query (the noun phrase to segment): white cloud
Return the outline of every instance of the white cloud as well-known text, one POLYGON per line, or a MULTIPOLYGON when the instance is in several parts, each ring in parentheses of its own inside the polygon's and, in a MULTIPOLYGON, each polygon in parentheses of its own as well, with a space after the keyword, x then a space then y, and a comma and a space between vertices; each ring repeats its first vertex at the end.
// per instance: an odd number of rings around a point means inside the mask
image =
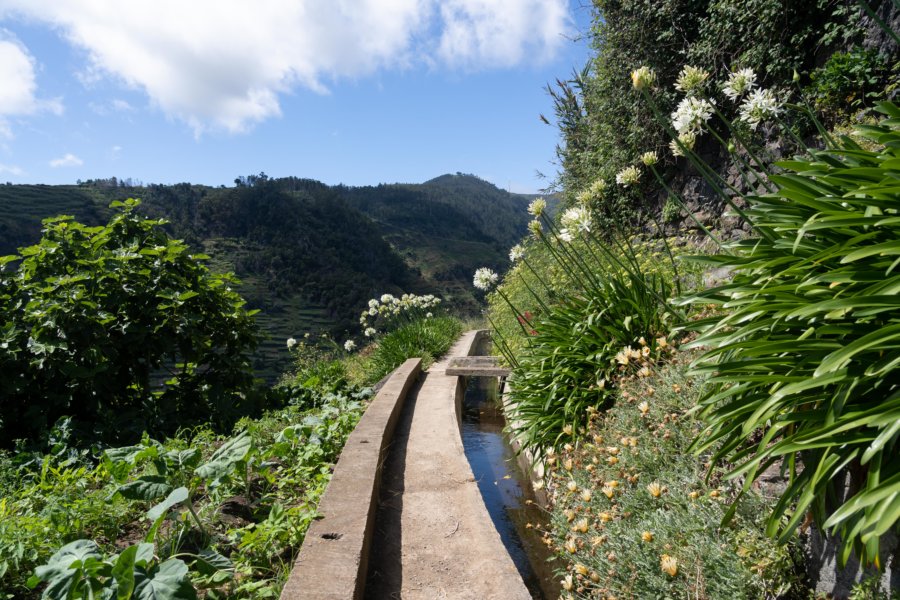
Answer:
POLYGON ((14 176, 20 176, 24 174, 24 171, 21 167, 13 165, 0 164, 0 174, 8 174, 14 176))
POLYGON ((134 111, 134 107, 126 101, 121 99, 113 99, 111 102, 111 107, 118 112, 130 112, 134 111))
POLYGON ((71 153, 67 153, 62 157, 49 161, 49 166, 53 168, 68 167, 79 166, 83 165, 83 160, 71 153))
POLYGON ((157 0, 153 2, 120 2, 113 0, 0 0, 0 18, 17 15, 51 24, 75 45, 87 51, 89 62, 82 72, 87 79, 110 76, 144 93, 167 114, 190 124, 198 134, 210 128, 237 132, 281 113, 279 97, 299 86, 322 92, 336 79, 360 77, 382 69, 441 64, 469 70, 510 66, 541 61, 554 53, 569 25, 567 0, 263 0, 251 3, 244 0, 157 0))
POLYGON ((3 83, 0 87, 0 138, 12 139, 13 134, 8 122, 7 117, 27 115, 46 110, 58 114, 62 113, 62 103, 58 100, 42 100, 35 97, 36 87, 34 61, 24 46, 8 31, 0 28, 0 79, 3 83))
POLYGON ((440 38, 438 54, 448 64, 467 68, 496 67, 512 67, 525 61, 542 63, 551 58, 557 46, 561 41, 569 17, 566 2, 531 0, 444 0, 439 3, 444 28, 440 38))

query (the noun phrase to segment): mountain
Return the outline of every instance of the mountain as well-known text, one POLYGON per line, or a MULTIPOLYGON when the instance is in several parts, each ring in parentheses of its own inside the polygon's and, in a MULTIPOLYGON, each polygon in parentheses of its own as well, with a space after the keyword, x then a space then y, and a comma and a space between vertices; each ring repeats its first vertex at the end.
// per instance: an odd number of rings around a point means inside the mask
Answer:
POLYGON ((75 186, 0 185, 0 254, 9 254, 39 239, 41 219, 67 213, 88 224, 98 224, 108 219, 110 201, 132 197, 142 199, 141 212, 149 217, 166 219, 169 232, 210 256, 213 270, 234 271, 242 281, 240 291, 252 308, 259 308, 259 323, 270 338, 261 347, 257 368, 269 378, 282 369, 287 358, 283 340, 308 332, 326 331, 339 335, 356 332, 358 314, 368 299, 386 292, 438 293, 459 312, 475 313, 480 307, 472 292, 471 277, 476 268, 487 265, 501 272, 508 263, 507 250, 526 232, 528 197, 508 193, 472 175, 445 175, 421 184, 398 184, 358 187, 330 186, 314 180, 292 177, 273 179, 262 174, 238 178, 234 187, 212 187, 192 184, 129 186, 116 179, 87 181, 75 186))

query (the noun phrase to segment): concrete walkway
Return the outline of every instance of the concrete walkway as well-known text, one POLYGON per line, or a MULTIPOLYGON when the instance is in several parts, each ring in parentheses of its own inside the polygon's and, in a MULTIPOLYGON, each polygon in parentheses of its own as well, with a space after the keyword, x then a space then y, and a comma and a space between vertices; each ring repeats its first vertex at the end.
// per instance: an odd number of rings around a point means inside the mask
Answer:
POLYGON ((365 597, 375 600, 401 598, 405 600, 466 599, 527 600, 531 597, 501 541, 484 504, 464 451, 459 426, 459 410, 464 390, 461 378, 444 374, 450 357, 471 355, 475 347, 477 332, 467 332, 454 346, 446 359, 433 365, 407 400, 397 426, 384 469, 373 541, 368 566, 365 597))

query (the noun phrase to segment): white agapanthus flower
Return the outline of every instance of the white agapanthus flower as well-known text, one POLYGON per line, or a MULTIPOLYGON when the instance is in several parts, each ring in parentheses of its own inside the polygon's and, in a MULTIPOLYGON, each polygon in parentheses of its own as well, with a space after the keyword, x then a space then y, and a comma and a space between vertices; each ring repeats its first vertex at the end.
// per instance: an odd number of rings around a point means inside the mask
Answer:
POLYGON ((355 348, 356 350, 356 343, 352 340, 346 340, 344 344, 344 348, 346 352, 352 352, 355 348))
POLYGON ((540 217, 546 209, 547 204, 545 198, 540 197, 533 200, 529 205, 527 210, 529 214, 535 217, 540 217))
POLYGON ((773 92, 763 89, 757 89, 750 93, 741 105, 739 111, 739 119, 747 123, 755 130, 762 121, 773 118, 781 112, 781 106, 773 92))
POLYGON ((688 65, 683 68, 676 81, 675 88, 680 91, 690 94, 700 90, 709 77, 709 72, 701 68, 695 67, 688 65))
POLYGON ((428 312, 427 314, 426 312, 426 319, 430 319, 433 318, 433 314, 432 312, 428 312))
POLYGON ((476 270, 473 280, 473 283, 476 288, 485 291, 489 291, 497 282, 499 278, 498 274, 486 267, 483 267, 476 270))
POLYGON ((286 342, 286 343, 288 350, 292 349, 297 344, 297 340, 293 337, 289 337, 286 342))
POLYGON ((656 74, 650 67, 642 66, 631 73, 631 77, 634 88, 640 90, 646 89, 653 86, 656 81, 656 74))
POLYGON ((693 97, 687 97, 682 99, 675 111, 671 114, 672 124, 676 131, 680 134, 690 131, 698 132, 702 131, 704 125, 711 117, 713 113, 713 108, 712 101, 706 99, 693 97))
POLYGON ((378 300, 373 298, 369 300, 368 304, 369 308, 377 308, 379 304, 378 300))
POLYGON ((542 232, 542 223, 536 219, 529 222, 528 227, 529 230, 532 234, 536 238, 540 236, 542 232))
MULTIPOLYGON (((385 294, 381 295, 380 301, 385 304, 390 303, 396 299, 390 294, 385 294)), ((371 307, 371 302, 370 305, 371 307)))
POLYGON ((751 91, 755 87, 756 75, 752 69, 748 68, 744 68, 730 73, 727 81, 723 86, 723 93, 731 100, 735 102, 745 94, 751 91))
POLYGON ((525 255, 525 248, 520 244, 516 244, 510 249, 509 256, 510 261, 514 263, 522 259, 525 255))
POLYGON ((562 228, 559 233, 559 238, 564 242, 569 243, 573 241, 574 237, 571 231, 567 228, 562 228))
POLYGON ((561 225, 570 231, 581 232, 590 232, 591 224, 591 217, 590 212, 585 206, 578 206, 566 210, 560 218, 561 225))
POLYGON ((600 196, 606 190, 607 184, 606 180, 602 179, 597 179, 590 185, 589 190, 592 195, 596 196, 600 196))
MULTIPOLYGON (((678 135, 678 141, 689 150, 693 150, 696 142, 696 133, 688 131, 678 135)), ((683 157, 684 153, 681 147, 676 140, 672 140, 669 145, 673 156, 679 157, 683 157)))
POLYGON ((658 154, 654 151, 649 151, 642 154, 640 158, 641 161, 644 165, 649 166, 655 165, 658 161, 658 154))
POLYGON ((375 328, 371 327, 367 327, 364 331, 364 336, 367 337, 373 337, 377 332, 375 328))
POLYGON ((638 183, 640 176, 640 170, 635 166, 630 166, 625 168, 616 175, 616 183, 624 187, 638 183))

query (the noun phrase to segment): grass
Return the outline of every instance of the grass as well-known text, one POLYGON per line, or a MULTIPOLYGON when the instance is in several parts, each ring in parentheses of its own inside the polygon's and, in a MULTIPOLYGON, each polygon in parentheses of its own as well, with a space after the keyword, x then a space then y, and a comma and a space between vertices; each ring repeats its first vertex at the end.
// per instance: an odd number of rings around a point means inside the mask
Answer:
POLYGON ((369 356, 367 365, 363 369, 367 382, 376 382, 395 369, 410 357, 423 357, 423 368, 427 368, 437 358, 445 354, 456 340, 462 331, 462 322, 452 317, 438 317, 429 319, 423 319, 404 325, 381 338, 369 356))

